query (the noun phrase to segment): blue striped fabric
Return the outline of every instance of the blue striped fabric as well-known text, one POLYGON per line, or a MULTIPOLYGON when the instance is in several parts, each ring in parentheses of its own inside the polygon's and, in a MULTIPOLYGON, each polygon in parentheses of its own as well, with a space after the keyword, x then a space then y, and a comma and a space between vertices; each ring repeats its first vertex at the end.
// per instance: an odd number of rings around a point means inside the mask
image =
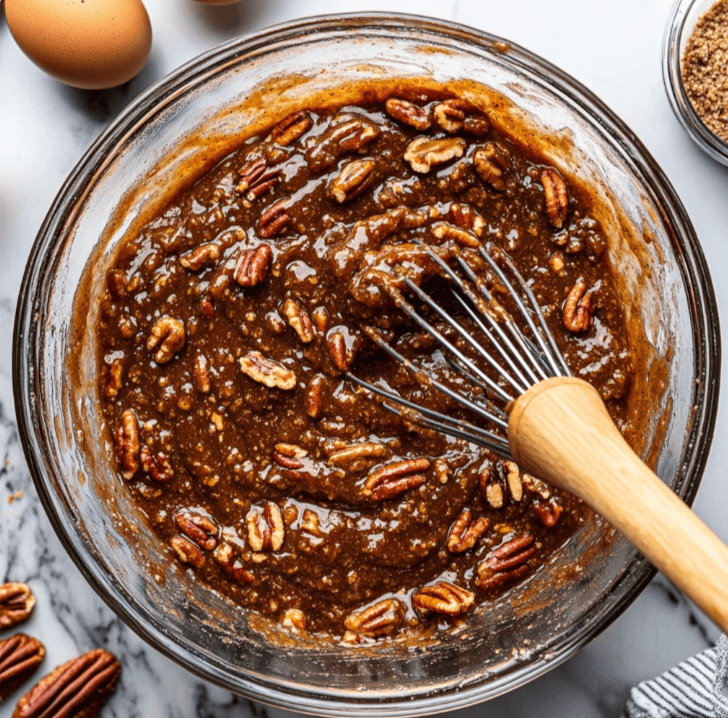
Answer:
POLYGON ((639 684, 632 689, 624 709, 623 718, 728 718, 728 638, 722 636, 715 648, 709 649, 687 660, 654 679, 639 684))

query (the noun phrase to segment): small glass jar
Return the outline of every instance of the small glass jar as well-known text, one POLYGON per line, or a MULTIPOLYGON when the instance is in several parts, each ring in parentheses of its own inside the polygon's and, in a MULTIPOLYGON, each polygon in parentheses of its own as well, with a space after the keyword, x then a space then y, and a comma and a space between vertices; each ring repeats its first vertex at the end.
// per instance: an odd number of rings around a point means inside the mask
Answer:
POLYGON ((681 69, 681 61, 687 43, 698 21, 719 0, 677 0, 670 13, 663 42, 663 78, 668 98, 676 117, 694 141, 713 158, 724 165, 728 165, 728 144, 715 135, 704 123, 691 103, 685 89, 681 69))

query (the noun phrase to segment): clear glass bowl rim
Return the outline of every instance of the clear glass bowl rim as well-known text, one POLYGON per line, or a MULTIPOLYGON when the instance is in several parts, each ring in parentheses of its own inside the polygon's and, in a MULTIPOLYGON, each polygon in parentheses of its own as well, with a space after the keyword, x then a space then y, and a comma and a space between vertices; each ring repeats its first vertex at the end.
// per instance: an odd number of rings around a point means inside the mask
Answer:
POLYGON ((271 27, 213 48, 165 76, 130 103, 87 150, 61 188, 42 225, 31 250, 21 286, 16 314, 13 341, 13 380, 15 405, 21 442, 41 503, 64 547, 93 589, 122 620, 149 644, 197 676, 233 692, 281 708, 320 715, 421 715, 462 708, 503 694, 537 678, 568 659, 618 617, 645 587, 656 571, 638 554, 625 571, 624 578, 550 654, 549 659, 532 662, 510 674, 478 683, 461 690, 450 687, 445 692, 398 698, 393 693, 360 699, 312 692, 304 686, 294 689, 258 677, 234 676, 196 662, 196 654, 155 627, 116 591, 96 565, 92 563, 70 520, 60 510, 48 476, 47 457, 43 451, 43 440, 36 414, 36 375, 39 360, 33 340, 37 314, 48 286, 44 278, 53 274, 51 256, 86 182, 108 159, 108 151, 164 99, 177 96, 233 58, 285 41, 304 40, 310 34, 360 27, 363 23, 394 33, 403 26, 490 48, 500 43, 507 45, 511 61, 535 74, 589 114, 616 141, 650 189, 679 243, 676 249, 691 297, 693 318, 696 328, 695 372, 701 383, 700 410, 693 425, 694 450, 681 474, 677 492, 689 505, 693 501, 706 463, 715 425, 720 371, 720 342, 717 305, 705 258, 687 214, 666 176, 634 133, 590 91, 566 73, 526 49, 489 33, 448 21, 406 14, 386 13, 352 13, 311 17, 271 27))
POLYGON ((724 165, 728 165, 728 145, 719 138, 705 125, 689 100, 682 81, 680 45, 690 11, 698 0, 676 0, 670 12, 663 40, 662 60, 663 81, 668 99, 675 116, 694 142, 711 157, 724 165))

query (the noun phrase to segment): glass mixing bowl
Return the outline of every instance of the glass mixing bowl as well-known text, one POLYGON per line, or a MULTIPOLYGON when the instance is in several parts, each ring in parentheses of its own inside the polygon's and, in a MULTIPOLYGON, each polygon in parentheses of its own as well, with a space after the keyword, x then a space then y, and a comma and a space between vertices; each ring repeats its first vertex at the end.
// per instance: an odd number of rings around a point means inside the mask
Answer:
POLYGON ((666 178, 633 133, 591 93, 561 71, 527 51, 471 28, 419 17, 371 14, 312 18, 270 29, 214 49, 171 74, 134 101, 90 148, 61 189, 34 243, 21 289, 14 336, 14 377, 17 414, 24 450, 44 507, 63 543, 92 586, 122 619, 150 644, 197 675, 234 692, 277 706, 321 715, 412 716, 459 708, 500 695, 533 679, 566 660, 619 615, 653 576, 651 566, 624 540, 598 519, 588 524, 529 581, 510 590, 508 599, 479 607, 461 627, 415 645, 391 642, 371 647, 321 645, 313 649, 265 632, 265 626, 198 582, 167 557, 144 521, 139 519, 120 484, 100 419, 97 382, 94 377, 95 321, 103 275, 119 242, 178 187, 189 183, 228 150, 235 139, 307 97, 347 96, 348 88, 399 78, 417 78, 468 96, 521 141, 542 143, 545 154, 573 181, 589 182, 599 215, 609 234, 609 253, 619 278, 631 339, 651 348, 635 379, 636 411, 647 400, 649 420, 642 434, 631 439, 664 480, 688 503, 694 498, 714 429, 720 359, 717 311, 707 267, 689 219, 666 178))

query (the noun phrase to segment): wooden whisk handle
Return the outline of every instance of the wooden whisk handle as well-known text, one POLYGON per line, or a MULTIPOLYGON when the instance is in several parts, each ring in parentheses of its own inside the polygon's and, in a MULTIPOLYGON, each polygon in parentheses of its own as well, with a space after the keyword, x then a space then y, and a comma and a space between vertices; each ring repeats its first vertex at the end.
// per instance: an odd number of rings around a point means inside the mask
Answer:
POLYGON ((538 383, 513 403, 509 414, 508 437, 513 457, 522 469, 578 496, 626 536, 630 542, 716 622, 724 632, 728 632, 728 548, 639 458, 628 445, 611 419, 598 392, 585 381, 574 378, 555 378, 538 383))

